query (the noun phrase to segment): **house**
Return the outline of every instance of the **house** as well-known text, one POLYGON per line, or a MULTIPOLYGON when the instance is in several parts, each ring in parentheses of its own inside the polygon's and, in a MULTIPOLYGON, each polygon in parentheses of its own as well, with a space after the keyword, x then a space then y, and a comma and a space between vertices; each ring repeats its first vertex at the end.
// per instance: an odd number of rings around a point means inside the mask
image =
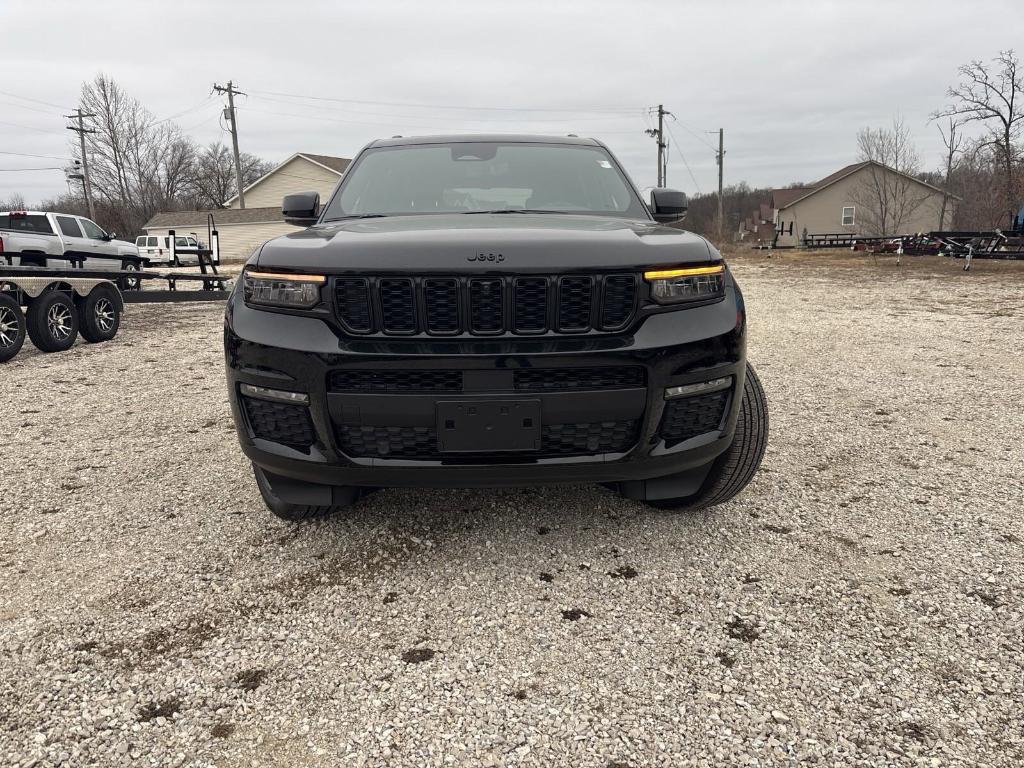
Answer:
MULTIPOLYGON (((944 193, 942 189, 874 161, 865 161, 849 165, 811 185, 773 190, 770 203, 773 213, 772 221, 778 236, 776 246, 799 245, 804 235, 837 234, 871 236, 888 236, 932 231, 938 228, 944 193)), ((951 207, 959 199, 951 195, 947 208, 947 217, 951 217, 951 207)))
POLYGON ((211 219, 219 234, 221 261, 244 261, 261 242, 296 230, 284 221, 280 207, 284 196, 295 192, 318 191, 325 204, 351 160, 345 158, 307 153, 296 153, 271 171, 244 189, 246 208, 240 209, 237 195, 225 201, 225 209, 157 213, 142 227, 147 234, 164 235, 171 229, 178 234, 196 233, 201 241, 207 242, 211 219))

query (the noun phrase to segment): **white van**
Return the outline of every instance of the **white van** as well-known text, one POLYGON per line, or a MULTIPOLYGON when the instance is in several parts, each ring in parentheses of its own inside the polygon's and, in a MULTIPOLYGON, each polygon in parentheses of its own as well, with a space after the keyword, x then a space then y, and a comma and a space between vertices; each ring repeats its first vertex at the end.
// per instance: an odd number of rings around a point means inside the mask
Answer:
POLYGON ((144 235, 137 237, 136 242, 140 255, 152 264, 167 264, 171 266, 192 265, 199 265, 198 252, 202 245, 194 233, 189 235, 175 235, 176 264, 171 264, 170 237, 166 235, 162 236, 144 235))

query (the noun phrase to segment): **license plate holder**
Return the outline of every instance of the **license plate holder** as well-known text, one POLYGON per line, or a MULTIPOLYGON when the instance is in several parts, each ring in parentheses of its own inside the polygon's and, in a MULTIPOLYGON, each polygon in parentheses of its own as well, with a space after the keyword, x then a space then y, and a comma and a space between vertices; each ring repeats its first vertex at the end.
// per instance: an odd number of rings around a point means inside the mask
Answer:
POLYGON ((438 451, 442 453, 479 453, 536 451, 541 449, 541 401, 537 399, 507 399, 502 400, 438 401, 436 410, 437 418, 438 451))

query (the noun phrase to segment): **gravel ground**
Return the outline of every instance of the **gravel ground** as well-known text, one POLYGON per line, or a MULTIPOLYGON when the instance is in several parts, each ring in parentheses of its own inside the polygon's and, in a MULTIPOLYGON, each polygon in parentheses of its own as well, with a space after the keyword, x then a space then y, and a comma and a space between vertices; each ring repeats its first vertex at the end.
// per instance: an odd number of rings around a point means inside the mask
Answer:
POLYGON ((1022 656, 1024 407, 1021 400, 1024 265, 984 266, 965 275, 949 263, 893 266, 785 257, 736 261, 752 318, 750 352, 769 395, 773 431, 763 469, 742 497, 709 513, 672 515, 652 511, 595 487, 490 491, 383 491, 336 519, 291 527, 265 513, 234 436, 223 388, 219 305, 131 306, 117 342, 48 356, 29 348, 2 369, 4 440, 0 497, 0 764, 18 766, 468 766, 907 765, 1012 766, 1024 761, 1022 656))

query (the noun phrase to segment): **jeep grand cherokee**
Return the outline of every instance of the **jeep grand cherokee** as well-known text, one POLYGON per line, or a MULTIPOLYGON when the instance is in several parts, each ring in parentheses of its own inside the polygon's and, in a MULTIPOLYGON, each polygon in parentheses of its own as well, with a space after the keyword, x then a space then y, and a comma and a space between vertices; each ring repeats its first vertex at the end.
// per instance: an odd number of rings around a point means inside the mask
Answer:
POLYGON ((275 515, 292 520, 333 511, 380 487, 479 487, 594 482, 662 508, 696 508, 727 501, 750 481, 764 454, 768 423, 764 393, 745 355, 745 311, 741 291, 718 251, 703 238, 663 224, 682 219, 687 206, 683 193, 655 188, 647 205, 610 151, 600 141, 571 137, 456 136, 376 140, 358 154, 325 207, 314 192, 285 197, 283 216, 305 229, 268 241, 253 253, 227 304, 225 342, 230 401, 242 449, 251 460, 261 495, 275 515))

